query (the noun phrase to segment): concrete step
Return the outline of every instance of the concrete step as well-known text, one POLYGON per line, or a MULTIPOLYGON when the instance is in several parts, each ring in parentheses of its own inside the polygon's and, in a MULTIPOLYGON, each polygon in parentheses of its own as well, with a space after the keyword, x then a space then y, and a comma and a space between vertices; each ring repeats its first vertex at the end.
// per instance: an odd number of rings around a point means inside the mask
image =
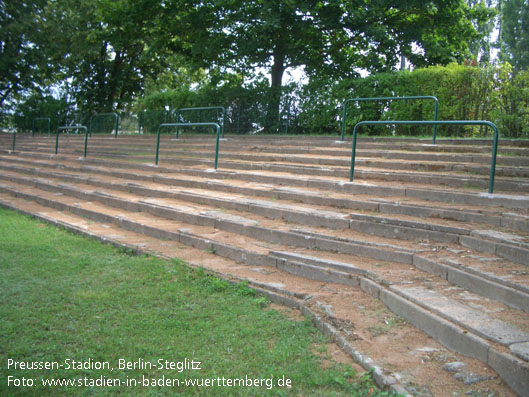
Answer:
MULTIPOLYGON (((489 187, 488 167, 475 167, 470 169, 460 164, 452 164, 410 163, 409 159, 400 162, 392 161, 376 165, 387 168, 379 171, 368 170, 365 166, 372 167, 371 161, 359 158, 357 162, 358 167, 355 173, 357 178, 391 181, 410 182, 414 184, 427 184, 444 185, 459 188, 480 188, 485 190, 489 187), (409 172, 395 172, 396 169, 405 169, 409 172), (479 177, 472 174, 477 173, 485 176, 479 177)), ((254 153, 250 154, 232 153, 228 152, 223 148, 221 155, 221 167, 229 169, 259 169, 271 171, 334 177, 348 179, 350 162, 349 158, 335 159, 322 157, 263 155, 254 153), (245 161, 252 161, 251 165, 245 161), (325 166, 323 168, 314 165, 325 166)), ((515 192, 529 192, 529 183, 523 178, 529 171, 518 168, 506 169, 498 169, 495 185, 496 191, 515 192)), ((167 158, 162 150, 161 158, 163 162, 176 161, 185 165, 213 166, 214 152, 177 152, 182 156, 167 158)), ((90 156, 103 157, 107 156, 120 157, 131 160, 130 155, 125 152, 99 150, 91 147, 90 156)), ((147 155, 134 157, 153 161, 154 153, 147 155)), ((82 155, 83 149, 79 145, 73 152, 82 155)), ((145 149, 140 149, 141 153, 145 153, 145 149)))
MULTIPOLYGON (((474 244, 480 249, 476 236, 486 240, 490 238, 490 242, 482 247, 488 252, 496 252, 498 243, 512 245, 515 252, 520 251, 518 256, 523 260, 525 250, 528 246, 523 243, 524 239, 511 233, 493 233, 485 229, 472 232, 468 229, 450 225, 449 227, 424 222, 406 221, 385 217, 356 214, 349 214, 353 220, 346 219, 343 213, 324 211, 315 211, 311 208, 302 209, 299 205, 280 205, 276 202, 265 201, 260 203, 254 199, 242 199, 242 202, 234 201, 229 197, 222 199, 207 197, 200 197, 195 194, 184 194, 171 192, 164 195, 169 197, 175 197, 175 194, 187 200, 197 201, 242 210, 249 210, 250 206, 252 211, 273 219, 280 218, 295 222, 302 222, 306 224, 336 228, 348 227, 373 234, 385 235, 391 237, 399 237, 414 239, 418 237, 415 229, 423 229, 427 234, 419 234, 419 237, 427 237, 434 240, 447 241, 458 241, 461 237, 457 235, 467 236, 473 234, 473 238, 465 238, 465 244, 469 245, 474 244)), ((136 189, 142 191, 141 186, 132 186, 129 181, 126 185, 113 185, 119 186, 120 190, 127 190, 136 189)), ((160 185, 154 193, 151 188, 141 193, 163 197, 165 196, 159 193, 160 185)), ((13 171, 33 173, 31 168, 16 167, 13 171)), ((46 174, 41 171, 39 173, 44 176, 55 176, 51 174, 46 174)), ((134 175, 130 174, 128 179, 133 179, 134 175)), ((206 184, 205 188, 210 188, 211 184, 206 184)), ((61 177, 60 173, 57 177, 61 177)))
MULTIPOLYGON (((427 200, 413 199, 405 195, 406 190, 389 190, 387 196, 393 194, 393 198, 385 199, 377 197, 369 201, 350 198, 358 197, 364 193, 355 192, 354 196, 333 191, 330 195, 329 189, 322 193, 316 188, 311 190, 301 187, 292 188, 279 186, 271 193, 269 188, 260 192, 256 188, 253 195, 267 197, 274 195, 290 196, 294 201, 319 204, 325 201, 325 205, 341 208, 347 208, 361 210, 378 211, 382 210, 389 213, 404 214, 415 214, 426 217, 437 217, 445 219, 452 219, 464 222, 473 221, 493 224, 499 226, 504 226, 523 229, 526 224, 523 218, 517 219, 521 215, 512 212, 502 213, 501 210, 492 211, 481 206, 484 202, 480 201, 472 208, 468 208, 469 204, 462 203, 463 200, 457 200, 457 204, 448 205, 444 203, 438 203, 432 208, 427 200), (404 193, 400 198, 398 193, 404 193)), ((4 157, 14 164, 27 164, 32 167, 42 167, 57 168, 53 164, 39 161, 45 159, 50 159, 49 155, 26 154, 17 156, 4 157)), ((157 167, 156 170, 162 173, 181 173, 182 169, 176 168, 157 167)), ((70 164, 105 164, 101 161, 90 161, 86 160, 80 163, 76 160, 70 164)), ((64 162, 71 158, 67 156, 53 156, 54 160, 64 162)), ((131 165, 127 168, 146 169, 153 169, 147 165, 143 166, 131 165)), ((108 170, 103 168, 99 170, 94 167, 93 171, 110 175, 108 170)), ((125 163, 114 163, 117 169, 126 167, 125 163)), ((226 190, 211 183, 211 189, 226 190)), ((179 186, 179 181, 173 178, 173 183, 179 186)), ((385 190, 379 189, 376 193, 380 195, 385 190)), ((519 197, 518 201, 523 202, 523 198, 519 197)), ((229 184, 230 180, 223 181, 229 184)), ((501 195, 494 195, 501 198, 501 195)))
MULTIPOLYGON (((476 270, 473 275, 464 271, 452 269, 445 265, 426 259, 418 254, 429 250, 418 245, 415 249, 382 241, 371 242, 361 234, 355 239, 345 237, 342 231, 340 237, 330 234, 325 230, 311 229, 313 230, 293 229, 282 221, 267 226, 272 232, 258 225, 263 222, 261 218, 254 216, 256 208, 263 208, 257 204, 239 210, 244 211, 241 216, 215 210, 215 207, 197 207, 193 201, 180 202, 175 200, 143 199, 144 195, 153 190, 145 189, 141 191, 142 195, 138 196, 130 193, 123 195, 122 190, 94 190, 88 186, 80 185, 76 186, 62 184, 60 180, 33 179, 10 174, 0 177, 4 180, 35 187, 56 193, 67 194, 77 198, 101 203, 123 209, 148 212, 154 215, 198 225, 209 225, 220 229, 273 243, 286 243, 290 245, 307 249, 329 250, 335 252, 362 256, 378 260, 394 261, 407 264, 413 264, 422 269, 445 279, 450 279, 457 284, 462 284, 479 293, 484 284, 488 284, 486 296, 494 296, 508 305, 529 311, 529 299, 525 302, 524 293, 529 293, 529 286, 518 285, 511 280, 505 281, 498 275, 484 279, 476 276, 480 274, 476 270), (468 279, 479 279, 469 283, 468 279)), ((272 215, 273 208, 266 208, 265 217, 277 220, 282 217, 272 215)), ((486 264, 495 258, 476 257, 486 264)), ((91 178, 80 181, 90 184, 98 181, 91 178)), ((117 184, 113 182, 105 186, 115 188, 117 184)), ((457 260, 457 255, 452 255, 452 261, 457 260)), ((461 251, 452 249, 453 254, 461 251)), ((432 254, 438 254, 435 247, 432 254)), ((303 223, 303 218, 296 221, 303 223)))
MULTIPOLYGON (((419 159, 410 159, 397 152, 395 157, 391 156, 374 156, 375 160, 368 155, 372 152, 357 151, 356 165, 359 171, 374 168, 389 170, 400 170, 430 172, 452 172, 460 174, 466 174, 471 176, 475 174, 488 175, 490 171, 490 158, 486 161, 480 161, 476 164, 472 162, 472 157, 464 158, 450 157, 442 158, 436 155, 419 159)), ((281 149, 251 152, 239 147, 227 147, 224 143, 221 155, 223 160, 242 160, 267 163, 283 163, 302 164, 306 166, 337 166, 349 169, 351 153, 343 153, 339 158, 337 153, 332 153, 322 150, 318 153, 307 155, 307 151, 302 149, 289 150, 295 154, 287 153, 283 154, 281 149)), ((523 159, 502 158, 500 154, 497 159, 496 176, 501 177, 521 177, 528 178, 529 170, 521 167, 523 159), (513 162, 509 167, 508 162, 513 162)), ((146 148, 138 149, 134 147, 128 148, 91 147, 91 154, 100 155, 112 155, 144 157, 147 162, 153 154, 155 149, 146 154, 146 148)), ((165 148, 160 150, 160 158, 166 161, 177 160, 187 156, 206 158, 212 158, 213 151, 201 151, 188 149, 184 150, 177 148, 165 148)))
MULTIPOLYGON (((340 146, 344 144, 342 141, 337 140, 338 135, 309 135, 305 136, 295 135, 258 135, 236 134, 226 134, 225 139, 236 139, 242 144, 249 144, 253 143, 266 144, 270 145, 270 142, 284 146, 312 146, 316 145, 325 146, 333 145, 340 146)), ((431 145, 431 138, 392 137, 394 136, 380 137, 358 136, 358 142, 369 144, 384 144, 397 145, 402 144, 431 145)), ((470 147, 481 146, 490 147, 492 143, 492 138, 452 138, 438 137, 437 141, 439 145, 470 146, 470 147)), ((118 138, 109 135, 101 134, 93 134, 94 139, 110 140, 122 138, 130 141, 141 142, 150 142, 157 134, 119 134, 118 138)), ((204 139, 210 137, 214 137, 213 133, 209 134, 187 133, 185 131, 179 136, 189 142, 193 142, 197 145, 203 144, 204 139)), ((499 144, 506 147, 529 148, 529 140, 499 138, 499 144)), ((16 137, 22 139, 26 138, 32 140, 49 138, 48 134, 40 134, 22 133, 18 132, 16 137)), ((0 139, 4 139, 8 142, 12 141, 13 134, 9 133, 0 133, 0 139)), ((66 132, 60 134, 66 139, 70 137, 78 137, 82 135, 66 132)), ((351 136, 346 136, 345 140, 345 145, 351 143, 351 136)), ((163 135, 172 136, 175 134, 162 134, 163 135)), ((54 131, 51 135, 54 140, 54 131)))
MULTIPOLYGON (((381 300, 385 305, 447 346, 479 359, 488 364, 494 369, 517 391, 524 390, 528 385, 529 366, 525 358, 525 334, 514 325, 503 322, 500 318, 487 316, 482 313, 474 317, 494 322, 498 329, 482 323, 475 324, 468 321, 454 320, 453 316, 444 317, 430 308, 440 310, 434 299, 420 305, 413 301, 417 294, 422 291, 417 285, 397 288, 391 283, 388 287, 362 275, 362 271, 352 271, 359 277, 359 283, 362 289, 381 300), (513 347, 510 352, 504 349, 513 347)), ((252 251, 236 246, 205 238, 181 229, 181 224, 156 219, 152 216, 135 215, 127 211, 119 215, 113 215, 110 208, 86 202, 81 206, 63 196, 34 189, 24 192, 22 188, 16 189, 12 187, 3 189, 18 197, 36 200, 45 205, 76 213, 98 221, 110 222, 121 227, 139 230, 143 233, 160 238, 175 239, 186 244, 249 264, 277 267, 277 258, 264 249, 252 248, 259 252, 252 251)), ((252 240, 246 240, 239 245, 257 247, 252 240)), ((432 284, 439 288, 439 282, 432 280, 432 284)), ((461 309, 461 304, 452 303, 461 309)), ((236 240, 228 236, 223 239, 236 240)), ((493 310, 490 315, 498 315, 493 310)))
MULTIPOLYGON (((485 166, 490 164, 491 158, 491 145, 482 149, 486 152, 479 154, 473 154, 474 146, 466 145, 471 153, 445 154, 449 147, 439 153, 430 150, 438 151, 443 145, 417 145, 413 148, 409 146, 404 150, 400 150, 397 145, 393 151, 391 146, 380 149, 370 149, 369 143, 359 143, 357 150, 357 158, 384 158, 393 160, 437 162, 451 162, 457 164, 475 163, 485 166)), ((346 145, 326 145, 319 148, 302 141, 290 147, 280 148, 281 142, 273 146, 261 146, 258 142, 242 142, 236 137, 222 142, 221 155, 225 149, 228 155, 230 151, 236 152, 248 149, 256 156, 260 155, 303 154, 308 157, 315 156, 341 156, 346 162, 351 156, 350 142, 346 145)), ((518 167, 529 165, 529 159, 523 150, 514 146, 504 147, 500 143, 498 151, 497 166, 504 166, 518 167)), ((195 152, 206 149, 213 150, 214 144, 189 145, 194 140, 189 138, 176 140, 166 136, 162 138, 161 152, 170 149, 179 151, 182 147, 188 152, 195 152)), ((113 138, 99 138, 95 137, 90 139, 89 150, 107 150, 112 153, 121 150, 136 150, 133 145, 120 144, 118 149, 113 138)), ((49 150, 53 153, 55 146, 55 138, 35 140, 29 138, 19 140, 19 144, 25 147, 40 147, 40 150, 49 150)), ((77 142, 75 146, 78 150, 84 146, 83 138, 79 136, 71 137, 63 137, 59 148, 68 147, 68 142, 77 142)), ((154 152, 155 144, 155 137, 141 139, 141 148, 139 153, 147 151, 154 152)), ((205 135, 204 139, 212 139, 205 135)), ((458 147, 465 147, 459 144, 458 147)), ((8 147, 10 142, 6 142, 8 147)))
MULTIPOLYGON (((492 140, 472 139, 439 139, 436 145, 432 145, 430 140, 422 139, 375 138, 359 137, 357 143, 357 148, 365 148, 383 150, 418 151, 423 152, 478 153, 490 153, 492 145, 492 140)), ((233 135, 228 135, 224 141, 228 142, 235 141, 240 145, 268 148, 280 146, 286 150, 294 149, 299 147, 308 150, 312 149, 317 150, 323 149, 348 150, 351 146, 351 139, 347 138, 345 142, 338 141, 335 137, 313 137, 306 136, 294 138, 282 136, 264 137, 233 135)), ((166 138, 178 143, 200 148, 205 148, 211 146, 206 140, 215 137, 211 134, 185 134, 180 134, 180 140, 174 140, 174 134, 162 134, 162 138, 166 138)), ((503 151, 510 156, 526 156, 529 146, 529 141, 500 139, 498 147, 499 155, 503 151)), ((134 135, 122 136, 126 142, 140 143, 145 146, 150 145, 154 147, 156 134, 146 135, 134 135)), ((50 136, 46 135, 17 134, 17 141, 24 142, 38 142, 55 141, 55 133, 50 136)), ((96 134, 89 138, 95 142, 112 142, 116 138, 108 136, 96 134)), ((75 140, 83 137, 81 134, 61 134, 61 141, 75 140)), ((7 143, 12 143, 12 135, 0 134, 0 140, 3 139, 7 143)))
MULTIPOLYGON (((231 172, 226 171, 190 168, 172 167, 167 165, 155 168, 161 181, 162 174, 177 173, 195 177, 206 177, 210 179, 223 179, 225 183, 229 184, 231 180, 239 180, 262 184, 268 184, 272 186, 283 185, 322 190, 329 192, 376 195, 381 196, 398 196, 412 199, 473 205, 478 206, 500 206, 515 209, 529 209, 529 196, 494 193, 496 194, 466 192, 457 190, 407 187, 407 185, 402 185, 379 183, 375 184, 358 182, 354 183, 345 182, 335 178, 311 178, 291 177, 286 174, 277 174, 265 172, 251 172, 247 171, 231 172)), ((124 168, 128 169, 152 171, 154 166, 147 164, 141 164, 130 162, 123 162, 104 159, 93 159, 87 158, 82 163, 98 166, 108 164, 115 169, 124 168)), ((16 156, 23 159, 26 155, 36 159, 39 155, 26 153, 16 156)), ((62 155, 52 157, 57 160, 66 159, 74 159, 69 156, 62 155)), ((40 155, 47 159, 51 157, 46 155, 40 155)))
MULTIPOLYGON (((223 241, 238 241, 234 234, 242 237, 241 247, 259 247, 258 240, 268 243, 278 251, 282 244, 286 247, 296 247, 311 250, 334 252, 341 254, 352 255, 408 265, 418 261, 420 257, 415 258, 412 251, 396 251, 395 247, 389 247, 376 243, 352 241, 346 238, 338 238, 301 231, 287 232, 278 228, 269 230, 255 225, 254 220, 210 211, 206 213, 200 212, 185 211, 180 207, 160 207, 150 203, 119 200, 115 197, 88 192, 62 186, 54 187, 38 181, 32 189, 16 183, 2 184, 2 190, 19 195, 27 199, 42 200, 42 202, 68 210, 86 214, 90 217, 102 216, 105 221, 109 219, 118 224, 125 220, 134 223, 142 222, 145 227, 157 229, 156 225, 161 223, 169 227, 168 221, 175 221, 175 225, 171 226, 170 230, 200 230, 202 234, 212 235, 217 234, 212 229, 224 231, 223 241), (84 199, 88 204, 88 209, 80 203, 77 199, 84 199), (119 216, 115 216, 111 208, 120 209, 119 216), (388 247, 394 250, 386 251, 388 247)), ((400 278, 387 281, 388 285, 397 282, 400 278)), ((406 267, 397 266, 402 273, 406 267)), ((261 249, 254 249, 262 253, 261 249)), ((383 272, 382 268, 377 273, 383 272)), ((384 277, 388 277, 388 272, 384 277)))
MULTIPOLYGON (((196 195, 179 193, 179 198, 184 200, 250 212, 272 219, 284 219, 288 221, 313 226, 337 229, 351 229, 374 235, 390 238, 397 238, 409 240, 425 239, 440 242, 448 242, 457 243, 480 252, 488 252, 518 263, 528 264, 529 253, 527 241, 527 236, 519 236, 512 233, 503 233, 486 230, 474 230, 453 226, 447 226, 429 223, 360 214, 346 214, 325 210, 280 204, 268 201, 259 201, 244 199, 240 201, 233 198, 219 199, 200 197, 196 195)), ((130 185, 111 184, 105 186, 123 191, 130 190, 130 185)), ((32 173, 32 170, 19 168, 12 171, 32 173)), ((149 195, 156 194, 149 188, 140 193, 149 195)), ((60 175, 43 174, 48 177, 60 178, 60 175)), ((174 192, 171 197, 176 198, 174 192)), ((99 186, 106 184, 100 182, 99 186)))
MULTIPOLYGON (((444 168, 448 171, 458 171, 451 174, 428 171, 429 165, 423 163, 414 165, 408 162, 403 166, 394 162, 384 164, 385 170, 375 171, 366 169, 366 165, 371 166, 370 162, 360 159, 355 170, 355 177, 360 179, 371 180, 369 179, 397 182, 409 182, 413 184, 440 185, 466 189, 471 188, 489 189, 489 180, 488 176, 479 177, 471 174, 477 172, 459 165, 448 165, 444 168), (397 169, 409 170, 409 172, 396 172, 397 169), (459 175, 463 170, 467 170, 464 175, 459 175)), ((297 159, 290 157, 279 158, 275 157, 268 161, 260 156, 249 155, 245 157, 241 155, 231 156, 223 152, 220 156, 220 167, 224 169, 237 170, 262 170, 295 174, 340 178, 348 181, 350 170, 350 160, 341 160, 339 165, 330 164, 321 160, 313 162, 306 158, 297 159), (298 165, 298 164, 318 164, 325 167, 298 165), (245 162, 227 160, 231 158, 245 162)), ((494 184, 496 191, 529 193, 529 183, 526 179, 529 175, 529 171, 516 169, 511 172, 499 169, 494 184), (500 177, 506 173, 508 177, 500 177)), ((209 153, 182 153, 184 157, 161 157, 160 164, 177 163, 183 165, 213 167, 213 152, 209 153)), ((110 153, 98 152, 92 155, 99 158, 113 155, 110 153)), ((152 161, 153 156, 135 156, 146 161, 152 161)), ((488 175, 490 169, 482 168, 478 173, 488 175)), ((130 156, 122 153, 121 157, 125 160, 131 160, 130 156)), ((75 150, 79 155, 83 152, 75 150)), ((441 168, 437 166, 431 168, 441 168)))
MULTIPOLYGON (((416 160, 415 164, 409 163, 411 159, 406 155, 402 161, 396 160, 397 154, 389 159, 381 162, 361 158, 363 154, 359 150, 357 158, 359 166, 371 166, 393 169, 439 170, 488 174, 488 164, 490 164, 490 158, 481 166, 466 166, 472 157, 456 159, 456 163, 435 164, 431 161, 444 160, 434 156, 430 159, 421 159, 422 163, 416 160)), ((269 154, 262 153, 258 147, 243 148, 231 145, 227 142, 223 142, 223 149, 221 154, 224 159, 246 157, 253 157, 253 162, 262 157, 261 161, 285 161, 290 158, 276 154, 271 154, 273 149, 269 149, 269 154), (240 152, 248 149, 255 151, 245 154, 240 152)), ((350 163, 350 153, 342 151, 342 159, 333 160, 331 156, 336 156, 336 150, 322 149, 317 157, 303 149, 296 150, 304 155, 294 156, 295 160, 306 164, 335 165, 348 167, 350 163)), ((154 157, 154 145, 150 145, 139 149, 132 146, 120 145, 116 148, 115 141, 107 139, 103 141, 94 141, 90 147, 90 152, 104 152, 114 155, 123 155, 128 152, 145 153, 151 153, 154 157)), ((210 152, 199 154, 195 148, 187 148, 183 151, 177 147, 169 147, 165 141, 161 151, 162 158, 169 152, 188 155, 212 157, 210 152)), ((19 144, 18 150, 27 150, 54 151, 54 143, 50 139, 47 143, 39 142, 29 142, 25 145, 19 144)), ((498 159, 497 175, 524 176, 524 170, 519 167, 509 167, 502 170, 501 165, 503 160, 501 155, 498 159)), ((82 152, 83 142, 79 141, 74 146, 78 152, 82 152)), ((61 147, 67 148, 71 144, 63 143, 61 147)), ((512 156, 505 159, 511 161, 512 156)), ((513 165, 519 166, 521 164, 517 163, 513 165)), ((211 146, 210 150, 215 149, 211 146)))

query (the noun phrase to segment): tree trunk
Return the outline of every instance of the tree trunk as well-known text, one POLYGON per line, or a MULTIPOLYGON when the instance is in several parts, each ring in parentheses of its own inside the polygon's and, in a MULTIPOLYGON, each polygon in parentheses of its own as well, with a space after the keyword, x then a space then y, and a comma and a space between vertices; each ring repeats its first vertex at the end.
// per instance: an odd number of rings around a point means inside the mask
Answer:
POLYGON ((118 51, 115 56, 112 68, 109 84, 110 84, 108 97, 107 98, 107 105, 108 109, 107 112, 111 112, 114 107, 114 103, 119 84, 121 83, 120 78, 123 60, 123 53, 120 51, 118 51))
POLYGON ((274 52, 274 62, 271 69, 271 82, 269 99, 265 124, 265 128, 269 131, 276 130, 279 126, 281 91, 283 74, 285 70, 285 56, 281 51, 276 48, 274 52))

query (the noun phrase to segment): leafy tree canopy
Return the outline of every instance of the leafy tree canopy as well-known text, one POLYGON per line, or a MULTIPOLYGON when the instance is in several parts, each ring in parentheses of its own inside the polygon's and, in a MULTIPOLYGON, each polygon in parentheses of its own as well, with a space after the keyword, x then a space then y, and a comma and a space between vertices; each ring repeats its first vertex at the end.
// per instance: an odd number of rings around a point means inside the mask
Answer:
POLYGON ((93 0, 80 2, 76 0, 56 0, 49 3, 45 10, 45 29, 49 42, 48 52, 57 68, 57 76, 70 81, 77 104, 80 109, 101 112, 123 108, 143 92, 146 79, 155 77, 163 69, 165 53, 163 43, 165 36, 158 22, 162 5, 162 1, 150 0, 93 0))
POLYGON ((47 62, 43 46, 41 26, 40 21, 45 0, 37 0, 30 2, 23 2, 16 0, 3 0, 0 4, 0 106, 4 107, 4 101, 25 90, 37 87, 39 82, 46 78, 47 62))
POLYGON ((501 17, 501 33, 500 37, 501 43, 501 51, 500 55, 502 59, 509 62, 513 67, 515 72, 529 69, 529 0, 504 0, 500 1, 501 17))
POLYGON ((467 42, 477 34, 471 22, 471 14, 464 0, 399 1, 385 0, 368 1, 362 0, 287 0, 283 1, 267 0, 222 0, 198 2, 190 2, 188 14, 184 17, 175 16, 171 11, 180 0, 169 0, 167 9, 175 21, 184 22, 168 24, 175 36, 183 38, 187 45, 187 54, 202 66, 223 68, 235 70, 244 75, 250 74, 257 68, 266 68, 270 71, 272 93, 269 111, 272 119, 277 119, 279 99, 283 76, 286 68, 304 66, 309 74, 316 75, 323 73, 343 78, 356 75, 355 68, 362 68, 371 72, 393 70, 401 54, 405 56, 416 66, 447 63, 464 55, 468 48, 467 42))
POLYGON ((288 68, 303 67, 312 79, 324 75, 338 79, 356 76, 358 68, 373 72, 394 70, 400 56, 406 56, 414 66, 444 64, 464 57, 468 50, 468 43, 478 36, 472 22, 477 18, 486 19, 475 4, 468 4, 466 0, 282 0, 84 0, 37 0, 30 2, 7 0, 0 5, 1 28, 0 89, 1 101, 14 92, 33 87, 38 82, 65 81, 80 111, 104 112, 124 108, 145 92, 146 85, 163 88, 161 84, 194 84, 193 80, 205 81, 200 75, 205 70, 209 74, 208 84, 218 86, 225 77, 243 82, 254 81, 262 70, 269 70, 271 89, 268 96, 268 126, 277 122, 284 73, 288 68))

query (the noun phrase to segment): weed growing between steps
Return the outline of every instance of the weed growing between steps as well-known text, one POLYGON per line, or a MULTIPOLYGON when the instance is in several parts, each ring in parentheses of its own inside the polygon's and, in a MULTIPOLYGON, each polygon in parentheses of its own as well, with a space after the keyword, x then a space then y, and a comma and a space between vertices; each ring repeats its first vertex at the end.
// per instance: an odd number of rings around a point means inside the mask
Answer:
POLYGON ((320 349, 327 340, 306 321, 296 322, 269 308, 267 301, 243 284, 233 285, 199 270, 191 269, 179 261, 166 261, 148 256, 136 256, 90 239, 80 237, 6 210, 0 209, 0 348, 0 395, 113 394, 173 395, 179 393, 186 395, 387 395, 375 389, 369 376, 358 378, 350 366, 339 364, 323 369, 320 349), (228 383, 227 379, 264 379, 261 387, 218 387, 228 383), (75 383, 69 386, 42 386, 44 379, 68 379, 75 383), (206 386, 206 379, 215 379, 215 387, 182 386, 185 379, 195 379, 206 386), (141 386, 142 379, 157 380, 171 380, 171 386, 141 386), (106 381, 120 379, 122 386, 97 387, 95 381, 106 381), (277 387, 277 380, 291 378, 291 387, 277 387), (63 367, 40 369, 47 363, 57 363, 63 367), (190 360, 200 361, 200 370, 191 368, 190 360), (125 386, 125 381, 133 379, 138 382, 138 386, 125 386), (175 363, 175 369, 167 369, 166 361, 175 363), (126 361, 137 369, 121 368, 126 361), (36 369, 20 369, 21 365, 36 366, 36 369), (275 385, 269 389, 266 381, 271 378, 275 385), (83 363, 80 368, 74 365, 72 360, 83 363), (35 386, 14 386, 24 382, 35 386), (84 364, 89 361, 93 364, 87 369, 84 364), (104 368, 96 369, 99 362, 104 368))

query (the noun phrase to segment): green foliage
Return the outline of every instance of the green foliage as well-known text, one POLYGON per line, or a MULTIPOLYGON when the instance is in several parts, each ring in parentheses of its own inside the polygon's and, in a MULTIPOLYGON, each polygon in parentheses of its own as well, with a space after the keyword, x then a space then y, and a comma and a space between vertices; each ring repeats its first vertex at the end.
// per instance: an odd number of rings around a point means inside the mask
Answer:
POLYGON ((477 32, 477 36, 469 42, 469 50, 475 60, 479 61, 480 64, 487 64, 491 62, 492 36, 495 26, 495 17, 497 14, 497 10, 495 6, 496 0, 466 0, 467 3, 470 9, 469 11, 472 17, 473 24, 477 32))
MULTIPOLYGON (((245 85, 239 75, 231 74, 220 74, 213 72, 207 78, 203 77, 196 80, 190 79, 191 83, 178 87, 151 91, 144 97, 138 100, 135 107, 140 114, 142 127, 145 132, 156 132, 159 124, 165 122, 176 122, 176 112, 179 108, 188 107, 222 106, 226 108, 226 132, 235 133, 250 132, 264 125, 264 116, 266 109, 268 88, 265 80, 259 80, 245 85)), ((198 122, 203 121, 216 121, 220 115, 217 111, 187 112, 180 121, 198 122)), ((183 81, 186 76, 179 78, 183 81)), ((187 72, 181 71, 182 75, 187 72)))
MULTIPOLYGON (((169 28, 176 37, 182 38, 191 47, 189 54, 194 61, 204 67, 235 71, 246 77, 257 68, 268 68, 270 76, 270 89, 267 95, 265 127, 270 131, 276 130, 280 121, 281 99, 284 73, 288 68, 304 66, 311 76, 327 75, 348 77, 357 76, 356 68, 363 68, 369 71, 386 71, 394 69, 400 55, 404 55, 415 65, 421 66, 439 63, 445 64, 465 54, 468 46, 465 42, 476 35, 471 22, 471 16, 463 0, 394 2, 389 0, 370 2, 368 7, 361 1, 332 0, 324 2, 317 0, 292 0, 280 2, 269 0, 221 0, 213 2, 200 2, 176 23, 169 23, 169 28), (413 51, 416 44, 422 48, 422 52, 413 51)), ((176 7, 178 0, 168 1, 168 8, 176 7)))
POLYGON ((498 69, 494 84, 493 106, 491 106, 490 115, 491 120, 495 121, 503 134, 510 137, 529 137, 529 70, 525 70, 514 74, 513 69, 510 64, 505 63, 498 69))
MULTIPOLYGON (((509 64, 481 67, 475 64, 459 65, 454 63, 447 66, 435 66, 407 71, 380 73, 357 79, 347 79, 337 82, 323 80, 314 80, 301 90, 300 117, 301 128, 308 133, 338 133, 341 124, 342 104, 346 99, 356 97, 402 96, 433 95, 439 99, 439 120, 488 120, 496 123, 503 137, 529 137, 528 115, 529 111, 529 72, 524 71, 514 75, 509 64)), ((434 115, 434 101, 414 100, 412 101, 389 101, 349 103, 348 108, 347 125, 349 133, 354 124, 363 120, 432 120, 434 115)), ((392 135, 431 135, 431 127, 403 126, 393 127, 365 127, 363 134, 392 135)), ((457 136, 461 137, 490 136, 491 130, 483 127, 444 126, 438 128, 438 136, 457 136)))
POLYGON ((17 94, 35 87, 40 83, 44 82, 49 70, 47 59, 43 44, 45 36, 43 35, 41 22, 41 14, 46 1, 42 0, 29 1, 7 0, 1 2, 0 9, 0 106, 4 111, 5 103, 14 98, 17 94))
POLYGON ((138 95, 142 94, 146 79, 157 75, 163 68, 167 40, 160 26, 156 21, 161 9, 160 1, 105 0, 95 1, 58 0, 48 3, 43 12, 44 16, 42 26, 48 40, 46 50, 50 63, 56 67, 55 77, 59 80, 68 80, 79 111, 86 113, 97 112, 108 112, 124 108, 138 95))
POLYGON ((501 20, 500 32, 501 50, 500 55, 502 59, 512 64, 515 72, 529 70, 529 0, 499 0, 501 20))
MULTIPOLYGON (((57 127, 65 124, 67 116, 71 109, 65 98, 56 99, 50 95, 44 95, 39 92, 36 92, 17 105, 14 116, 15 126, 19 131, 31 131, 33 127, 33 121, 37 118, 41 118, 45 117, 50 118, 50 128, 51 132, 56 131, 57 127)), ((37 121, 35 124, 35 133, 41 133, 47 132, 47 121, 37 121)))

